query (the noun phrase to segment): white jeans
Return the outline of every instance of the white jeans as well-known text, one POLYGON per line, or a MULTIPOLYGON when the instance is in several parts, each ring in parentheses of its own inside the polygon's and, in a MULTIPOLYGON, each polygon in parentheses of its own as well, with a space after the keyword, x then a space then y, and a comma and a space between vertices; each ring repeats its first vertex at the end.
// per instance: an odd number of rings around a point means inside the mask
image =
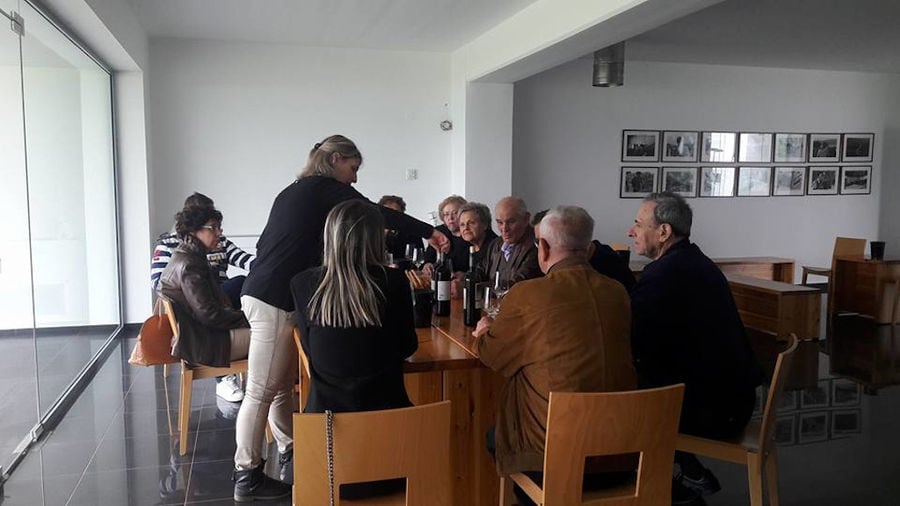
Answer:
POLYGON ((245 395, 236 421, 236 440, 237 448, 234 459, 236 470, 249 470, 259 466, 261 459, 262 445, 267 417, 279 451, 283 453, 292 447, 292 394, 298 368, 297 353, 292 339, 293 313, 284 311, 247 295, 241 297, 242 308, 250 324, 249 368, 245 395))

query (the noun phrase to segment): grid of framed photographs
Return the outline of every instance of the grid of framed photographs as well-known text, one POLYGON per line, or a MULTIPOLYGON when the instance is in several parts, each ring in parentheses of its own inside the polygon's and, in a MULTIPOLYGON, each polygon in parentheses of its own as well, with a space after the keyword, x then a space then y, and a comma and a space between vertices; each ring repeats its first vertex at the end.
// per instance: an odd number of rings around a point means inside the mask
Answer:
POLYGON ((866 195, 871 194, 874 133, 728 132, 677 130, 623 130, 621 161, 631 164, 621 166, 620 198, 642 198, 655 191, 670 191, 687 198, 702 197, 760 197, 846 195, 866 195))

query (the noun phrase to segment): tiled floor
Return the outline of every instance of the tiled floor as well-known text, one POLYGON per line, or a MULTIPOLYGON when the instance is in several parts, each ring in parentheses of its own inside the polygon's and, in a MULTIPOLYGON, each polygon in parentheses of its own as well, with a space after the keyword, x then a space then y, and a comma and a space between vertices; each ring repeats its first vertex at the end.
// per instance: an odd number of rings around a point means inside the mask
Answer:
MULTIPOLYGON (((212 379, 195 382, 191 419, 190 452, 183 458, 176 456, 177 437, 170 435, 170 423, 174 423, 177 397, 177 367, 165 382, 158 370, 128 366, 127 359, 133 340, 126 340, 113 354, 55 432, 28 456, 6 485, 4 505, 87 505, 232 504, 231 459, 234 449, 234 424, 229 403, 217 404, 212 379)), ((861 319, 841 319, 830 339, 819 343, 802 343, 786 395, 779 410, 779 445, 780 496, 782 505, 836 505, 895 506, 900 503, 900 424, 900 388, 890 384, 900 383, 900 333, 889 326, 876 327, 861 319)), ((704 460, 720 479, 723 490, 705 500, 709 506, 748 505, 745 469, 733 464, 704 460)), ((771 370, 777 349, 771 339, 756 338, 753 343, 764 364, 771 370)))
MULTIPOLYGON (((3 505, 107 505, 232 504, 232 458, 235 450, 234 417, 239 406, 217 400, 213 379, 194 381, 189 451, 184 457, 177 456, 178 437, 175 425, 177 412, 179 369, 175 365, 167 380, 163 379, 159 368, 134 367, 126 363, 134 340, 128 338, 119 345, 55 431, 28 455, 6 484, 3 505)), ((273 465, 278 459, 268 459, 273 465)))

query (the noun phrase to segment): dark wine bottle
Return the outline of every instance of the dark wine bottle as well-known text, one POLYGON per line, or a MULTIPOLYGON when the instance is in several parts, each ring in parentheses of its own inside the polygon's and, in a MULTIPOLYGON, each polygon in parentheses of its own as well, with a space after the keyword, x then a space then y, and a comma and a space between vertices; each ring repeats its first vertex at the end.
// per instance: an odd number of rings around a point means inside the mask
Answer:
POLYGON ((438 316, 450 316, 451 302, 450 300, 451 290, 450 286, 452 278, 452 269, 451 260, 441 253, 434 274, 436 280, 435 309, 434 314, 438 316))
POLYGON ((475 327, 480 317, 480 309, 478 306, 477 285, 478 279, 474 263, 475 250, 474 246, 470 246, 469 251, 469 269, 464 278, 463 287, 463 316, 465 325, 471 327, 475 327))

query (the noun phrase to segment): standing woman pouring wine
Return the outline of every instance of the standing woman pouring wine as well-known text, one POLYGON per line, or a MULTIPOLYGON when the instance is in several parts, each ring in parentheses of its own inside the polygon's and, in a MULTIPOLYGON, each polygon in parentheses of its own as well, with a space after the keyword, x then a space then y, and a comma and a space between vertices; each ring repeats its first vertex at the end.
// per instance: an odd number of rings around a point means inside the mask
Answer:
MULTIPOLYGON (((308 268, 321 265, 323 252, 323 233, 326 217, 334 206, 346 200, 368 200, 353 188, 363 157, 352 140, 340 135, 333 135, 316 144, 309 153, 307 164, 300 176, 276 197, 266 225, 257 244, 257 259, 243 286, 241 302, 251 328, 248 378, 245 397, 237 418, 234 487, 234 500, 240 502, 283 498, 291 493, 291 485, 265 476, 262 466, 262 443, 267 417, 281 455, 280 462, 285 465, 292 457, 291 400, 297 361, 291 333, 294 307, 289 285, 293 276, 308 268)), ((449 247, 449 239, 430 225, 388 208, 378 206, 388 228, 425 238, 437 248, 445 250, 449 247)))

